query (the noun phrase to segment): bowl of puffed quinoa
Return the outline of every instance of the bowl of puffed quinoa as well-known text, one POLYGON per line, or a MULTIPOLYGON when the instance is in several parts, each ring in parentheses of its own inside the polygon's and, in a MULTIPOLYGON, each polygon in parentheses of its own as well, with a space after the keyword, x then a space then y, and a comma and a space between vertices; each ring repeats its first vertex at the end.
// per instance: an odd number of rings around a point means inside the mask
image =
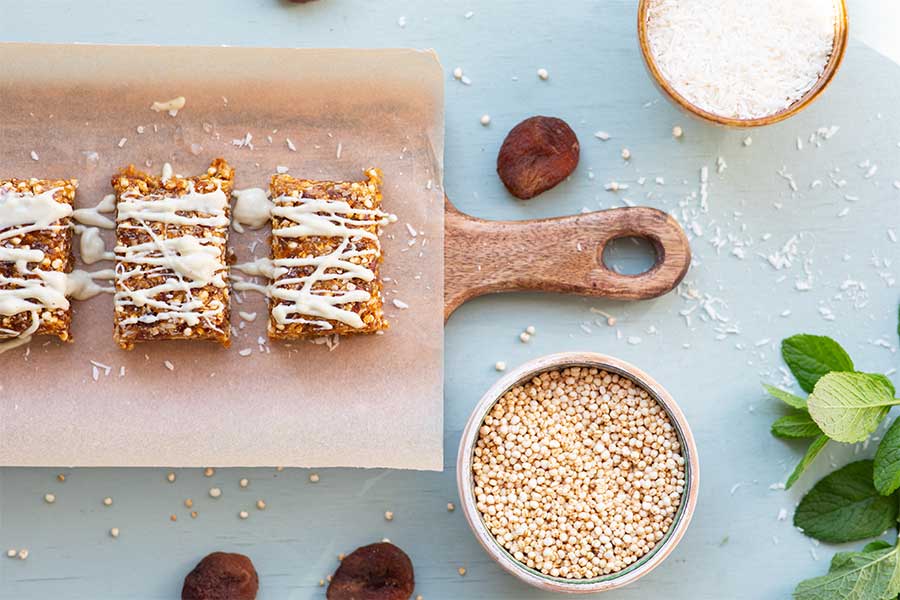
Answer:
POLYGON ((697 503, 699 468, 696 445, 686 419, 670 394, 648 375, 624 361, 596 353, 561 353, 535 359, 509 372, 486 392, 473 412, 462 435, 457 466, 457 479, 463 512, 479 543, 502 568, 524 582, 544 590, 568 593, 596 593, 626 586, 655 569, 674 549, 686 531, 697 503))

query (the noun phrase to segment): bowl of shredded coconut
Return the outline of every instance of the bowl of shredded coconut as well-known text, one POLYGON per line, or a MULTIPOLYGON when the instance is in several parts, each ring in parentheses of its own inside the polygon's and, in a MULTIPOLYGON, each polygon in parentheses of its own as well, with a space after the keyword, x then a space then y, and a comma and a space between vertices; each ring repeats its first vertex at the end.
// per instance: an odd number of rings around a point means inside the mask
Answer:
POLYGON ((638 12, 638 33, 641 50, 648 70, 658 86, 674 103, 691 113, 711 122, 734 127, 754 127, 775 123, 800 112, 821 94, 837 73, 847 47, 848 27, 845 0, 640 0, 638 12))
POLYGON ((561 353, 535 359, 506 374, 482 397, 463 432, 457 464, 458 487, 465 517, 482 547, 502 568, 526 583, 544 590, 568 593, 595 593, 620 588, 646 575, 670 555, 686 531, 697 502, 699 468, 696 446, 686 419, 670 395, 660 385, 636 367, 612 357, 591 353, 561 353))

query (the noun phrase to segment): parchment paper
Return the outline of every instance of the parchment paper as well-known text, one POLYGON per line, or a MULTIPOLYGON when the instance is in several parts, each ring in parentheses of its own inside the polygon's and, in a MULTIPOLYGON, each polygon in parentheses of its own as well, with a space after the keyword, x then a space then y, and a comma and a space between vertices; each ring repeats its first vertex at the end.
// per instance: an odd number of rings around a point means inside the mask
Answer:
MULTIPOLYGON (((360 180, 365 166, 380 166, 385 174, 384 208, 400 218, 384 234, 386 307, 392 326, 384 335, 346 338, 334 349, 308 342, 270 343, 265 338, 266 300, 250 292, 232 306, 232 325, 239 326, 238 311, 255 312, 259 317, 236 331, 230 350, 205 342, 161 342, 140 344, 132 353, 119 350, 112 341, 112 295, 74 303, 73 345, 38 338, 29 346, 0 355, 0 464, 27 466, 359 466, 441 470, 442 466, 443 338, 443 75, 434 53, 409 50, 324 50, 0 44, 0 177, 78 177, 78 207, 94 206, 110 190, 109 179, 116 169, 130 162, 156 173, 169 161, 177 174, 194 174, 220 155, 236 166, 236 188, 264 187, 279 164, 298 177, 360 180), (187 104, 175 117, 149 110, 152 102, 185 96, 187 104), (91 360, 111 368, 99 370, 97 381, 91 360), (410 306, 402 311, 391 303, 395 298, 410 306)), ((269 228, 230 237, 239 262, 267 255, 269 228)), ((112 263, 97 263, 85 269, 110 268, 112 263)))

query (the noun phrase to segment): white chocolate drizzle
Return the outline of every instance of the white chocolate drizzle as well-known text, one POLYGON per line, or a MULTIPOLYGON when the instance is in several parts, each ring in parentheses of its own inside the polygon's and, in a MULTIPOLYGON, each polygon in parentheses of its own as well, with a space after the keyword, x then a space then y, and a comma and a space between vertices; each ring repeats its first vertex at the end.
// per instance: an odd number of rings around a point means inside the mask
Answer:
POLYGON ((79 247, 81 260, 86 264, 93 264, 100 261, 115 259, 115 254, 106 250, 106 246, 104 241, 100 235, 100 230, 96 227, 86 227, 82 225, 75 225, 75 232, 80 235, 80 243, 79 247))
POLYGON ((126 193, 119 199, 117 220, 120 228, 137 227, 149 235, 150 241, 129 246, 117 245, 114 250, 117 260, 115 276, 119 288, 115 295, 116 306, 150 307, 153 313, 121 319, 120 325, 141 323, 148 324, 163 321, 181 321, 192 327, 203 321, 210 329, 221 331, 214 321, 227 308, 221 302, 210 307, 201 299, 194 297, 194 291, 210 285, 222 288, 227 287, 227 269, 225 263, 225 236, 198 237, 189 235, 166 239, 155 234, 150 223, 169 225, 201 227, 228 227, 228 198, 220 188, 208 193, 198 193, 192 186, 186 195, 175 197, 157 195, 141 196, 135 193, 126 193), (148 288, 138 289, 129 288, 129 280, 136 276, 162 276, 163 282, 148 288), (172 292, 183 292, 185 300, 181 301, 173 298, 172 292), (130 225, 125 221, 133 221, 137 225, 130 225), (180 213, 199 213, 194 216, 180 213))
POLYGON ((109 218, 103 215, 103 213, 111 213, 116 210, 115 201, 115 195, 111 194, 105 196, 95 207, 76 209, 73 213, 74 220, 83 225, 111 230, 115 228, 115 223, 109 218))
POLYGON ((376 259, 381 253, 378 235, 365 229, 396 221, 396 217, 377 209, 355 209, 343 200, 307 199, 288 196, 276 198, 272 212, 274 216, 291 221, 292 225, 272 230, 276 237, 297 238, 314 236, 340 238, 334 251, 326 255, 300 258, 262 259, 233 267, 249 275, 264 275, 270 279, 268 287, 244 281, 235 282, 235 289, 259 291, 281 301, 272 308, 272 317, 276 324, 302 323, 311 325, 322 331, 334 329, 330 321, 337 321, 355 328, 363 328, 365 324, 357 313, 342 307, 348 304, 366 302, 371 298, 370 292, 360 289, 354 289, 353 280, 371 282, 376 274, 369 268, 351 261, 355 258, 376 259), (316 284, 335 280, 351 282, 344 291, 317 289, 316 284), (294 267, 313 267, 312 273, 299 277, 281 278, 294 267), (375 242, 375 247, 356 251, 354 242, 367 238, 375 242), (285 206, 286 202, 300 202, 285 206))
POLYGON ((75 270, 68 274, 66 281, 66 295, 77 300, 86 300, 102 293, 114 293, 115 289, 110 286, 102 286, 97 284, 95 280, 113 281, 115 278, 115 272, 110 268, 91 272, 82 270, 75 270))
POLYGON ((243 226, 253 229, 261 228, 268 223, 272 213, 273 203, 268 197, 266 191, 260 188, 250 188, 242 190, 235 190, 233 194, 236 200, 233 211, 233 218, 232 227, 239 232, 243 232, 243 226))

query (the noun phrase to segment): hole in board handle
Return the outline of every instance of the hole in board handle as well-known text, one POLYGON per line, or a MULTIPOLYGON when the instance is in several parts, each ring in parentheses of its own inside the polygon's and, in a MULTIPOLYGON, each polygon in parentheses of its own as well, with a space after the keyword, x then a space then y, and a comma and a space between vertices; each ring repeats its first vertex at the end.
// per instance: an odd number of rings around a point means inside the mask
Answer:
POLYGON ((630 276, 636 276, 645 273, 655 266, 660 259, 654 243, 644 237, 624 236, 609 241, 604 247, 600 259, 603 265, 615 273, 630 276))

